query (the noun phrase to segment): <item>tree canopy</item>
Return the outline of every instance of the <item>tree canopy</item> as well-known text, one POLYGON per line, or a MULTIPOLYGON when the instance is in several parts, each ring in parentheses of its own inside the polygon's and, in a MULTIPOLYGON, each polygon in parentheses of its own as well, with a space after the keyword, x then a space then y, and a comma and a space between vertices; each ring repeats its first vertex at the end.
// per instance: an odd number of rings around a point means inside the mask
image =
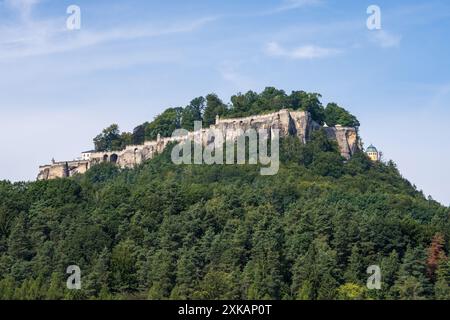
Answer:
POLYGON ((135 169, 120 169, 110 164, 97 165, 81 176, 54 180, 25 183, 0 182, 0 299, 342 299, 450 299, 449 270, 450 209, 428 199, 400 175, 394 163, 373 163, 361 152, 348 161, 341 158, 335 144, 325 139, 323 132, 317 131, 309 144, 304 145, 296 138, 286 138, 281 141, 282 162, 278 174, 273 176, 261 176, 257 165, 174 165, 170 159, 170 148, 135 169), (66 267, 77 264, 82 270, 82 290, 66 290, 66 267), (382 273, 382 290, 368 290, 365 285, 368 277, 366 270, 369 265, 379 265, 382 273))
POLYGON ((175 129, 183 128, 190 131, 194 130, 194 121, 202 121, 204 127, 214 124, 217 115, 223 118, 243 117, 280 111, 281 109, 300 110, 311 113, 312 119, 322 125, 326 122, 330 127, 339 124, 343 126, 358 127, 360 122, 349 112, 335 103, 329 103, 325 109, 320 100, 322 95, 315 93, 308 93, 304 91, 293 91, 289 94, 273 87, 267 87, 260 94, 249 90, 246 94, 239 93, 230 97, 230 103, 226 104, 214 93, 209 94, 204 97, 198 97, 194 99, 185 107, 168 108, 160 114, 155 117, 153 121, 144 123, 134 128, 132 133, 125 132, 120 133, 118 126, 114 124, 107 128, 93 140, 97 151, 109 151, 122 149, 131 144, 141 144, 148 140, 155 140, 159 134, 163 137, 170 137, 175 129))

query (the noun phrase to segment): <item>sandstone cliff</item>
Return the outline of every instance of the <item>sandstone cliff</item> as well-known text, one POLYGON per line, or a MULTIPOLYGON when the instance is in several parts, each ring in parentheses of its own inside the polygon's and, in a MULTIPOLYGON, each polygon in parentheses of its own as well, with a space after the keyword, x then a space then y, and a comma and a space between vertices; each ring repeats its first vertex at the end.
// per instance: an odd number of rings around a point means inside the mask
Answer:
MULTIPOLYGON (((79 173, 81 174, 85 172, 93 165, 103 162, 110 162, 115 163, 122 168, 130 168, 140 164, 149 159, 151 159, 158 153, 162 152, 169 143, 174 142, 180 142, 189 138, 198 141, 202 141, 203 146, 208 144, 206 129, 202 129, 197 131, 191 132, 187 136, 179 137, 158 138, 156 141, 148 141, 141 145, 135 145, 127 146, 124 150, 112 152, 95 152, 89 155, 89 160, 60 162, 54 163, 40 167, 40 171, 38 176, 38 180, 42 180, 66 177, 79 173)), ((219 129, 227 140, 236 140, 239 134, 251 128, 256 129, 279 129, 280 137, 292 136, 296 136, 304 143, 308 142, 313 131, 322 128, 318 123, 314 122, 308 112, 300 111, 290 111, 285 109, 274 113, 243 118, 221 119, 217 119, 215 124, 209 127, 212 129, 219 129)), ((357 128, 337 126, 335 127, 324 127, 326 133, 329 139, 337 141, 342 156, 348 159, 360 148, 357 128)))

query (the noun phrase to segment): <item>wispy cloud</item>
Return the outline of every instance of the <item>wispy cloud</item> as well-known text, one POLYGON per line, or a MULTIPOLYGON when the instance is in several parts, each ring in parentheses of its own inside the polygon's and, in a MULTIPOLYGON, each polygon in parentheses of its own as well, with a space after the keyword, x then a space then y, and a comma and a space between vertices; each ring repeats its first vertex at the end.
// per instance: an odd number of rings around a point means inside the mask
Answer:
POLYGON ((331 56, 338 54, 342 52, 340 49, 323 47, 318 46, 314 45, 306 45, 290 49, 286 49, 276 42, 271 42, 266 45, 265 50, 266 54, 270 56, 279 57, 283 57, 293 59, 308 59, 323 58, 331 56))
POLYGON ((242 91, 249 90, 258 86, 255 80, 245 75, 240 71, 240 64, 234 61, 235 62, 227 61, 223 61, 218 70, 223 79, 232 84, 233 86, 242 91))
POLYGON ((384 30, 380 30, 378 31, 374 31, 370 33, 371 35, 371 41, 383 48, 387 48, 398 47, 400 44, 402 38, 401 35, 394 34, 390 32, 384 30))
POLYGON ((63 20, 53 20, 28 23, 15 28, 7 27, 0 27, 0 59, 11 58, 16 58, 65 52, 115 41, 121 41, 155 37, 174 34, 192 32, 215 20, 215 17, 204 17, 196 20, 159 27, 147 25, 129 26, 107 30, 88 30, 70 31, 66 29, 63 20))
POLYGON ((251 15, 262 16, 277 14, 292 10, 298 9, 309 6, 314 6, 323 4, 323 0, 284 0, 280 5, 268 10, 256 13, 251 15))
POLYGON ((18 11, 22 19, 28 19, 31 13, 33 6, 34 6, 40 2, 40 0, 5 0, 4 2, 8 8, 18 11))
POLYGON ((279 7, 275 9, 275 10, 279 12, 296 9, 307 6, 318 5, 323 3, 323 1, 321 0, 285 0, 279 7))

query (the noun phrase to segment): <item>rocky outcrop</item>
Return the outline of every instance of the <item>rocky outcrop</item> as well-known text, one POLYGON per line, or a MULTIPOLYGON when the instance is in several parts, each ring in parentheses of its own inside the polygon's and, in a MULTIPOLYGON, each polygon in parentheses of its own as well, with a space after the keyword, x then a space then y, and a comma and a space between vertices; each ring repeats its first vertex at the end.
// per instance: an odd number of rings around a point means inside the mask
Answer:
MULTIPOLYGON (((230 140, 235 141, 241 134, 249 129, 279 129, 280 137, 297 136, 303 143, 307 143, 310 139, 313 131, 323 128, 329 138, 337 142, 342 156, 348 159, 359 149, 359 142, 358 133, 356 128, 338 126, 334 127, 323 127, 314 121, 308 112, 300 111, 290 111, 285 109, 274 113, 242 118, 223 119, 217 118, 215 124, 208 129, 217 129, 223 134, 224 140, 230 140)), ((141 145, 134 145, 128 146, 123 150, 115 152, 95 152, 89 155, 89 160, 60 162, 40 167, 39 180, 43 180, 66 177, 85 172, 93 165, 104 162, 116 163, 120 168, 131 168, 153 158, 157 154, 162 152, 170 142, 181 142, 187 139, 195 141, 201 141, 202 145, 209 145, 207 129, 200 129, 183 136, 160 138, 154 141, 148 141, 141 145)))

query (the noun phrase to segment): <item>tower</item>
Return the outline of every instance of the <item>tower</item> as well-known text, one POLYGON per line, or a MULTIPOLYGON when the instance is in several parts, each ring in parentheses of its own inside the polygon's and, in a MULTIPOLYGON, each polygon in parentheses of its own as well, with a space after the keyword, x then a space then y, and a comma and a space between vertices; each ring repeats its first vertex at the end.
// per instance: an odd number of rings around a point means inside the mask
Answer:
POLYGON ((379 153, 377 149, 372 145, 371 145, 366 149, 366 153, 371 160, 374 161, 379 161, 379 153))

